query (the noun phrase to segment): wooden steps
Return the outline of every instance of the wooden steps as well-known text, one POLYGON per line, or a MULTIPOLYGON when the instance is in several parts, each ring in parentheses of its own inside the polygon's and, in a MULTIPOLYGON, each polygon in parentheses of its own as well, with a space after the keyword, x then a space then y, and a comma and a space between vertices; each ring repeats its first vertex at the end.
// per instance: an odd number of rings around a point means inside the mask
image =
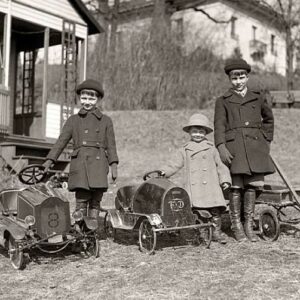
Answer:
MULTIPOLYGON (((27 137, 19 136, 10 136, 3 138, 0 142, 0 151, 1 155, 5 160, 11 169, 12 168, 17 173, 23 168, 28 165, 33 164, 43 164, 43 163, 53 144, 40 139, 36 139, 27 137)), ((70 159, 69 154, 71 150, 66 149, 61 155, 52 170, 55 171, 60 171, 68 173, 70 159)))

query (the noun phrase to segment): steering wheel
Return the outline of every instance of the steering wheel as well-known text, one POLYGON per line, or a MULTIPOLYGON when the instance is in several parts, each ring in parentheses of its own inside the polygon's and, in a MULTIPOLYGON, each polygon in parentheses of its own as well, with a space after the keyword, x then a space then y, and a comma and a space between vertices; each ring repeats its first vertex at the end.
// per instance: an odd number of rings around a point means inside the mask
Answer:
POLYGON ((159 178, 164 177, 164 173, 160 170, 153 170, 155 171, 151 171, 144 174, 143 179, 145 182, 147 179, 154 178, 159 178))
POLYGON ((43 171, 45 170, 45 167, 43 165, 33 164, 31 165, 29 165, 21 170, 18 174, 18 177, 19 179, 23 184, 32 185, 39 183, 44 179, 47 173, 43 171))

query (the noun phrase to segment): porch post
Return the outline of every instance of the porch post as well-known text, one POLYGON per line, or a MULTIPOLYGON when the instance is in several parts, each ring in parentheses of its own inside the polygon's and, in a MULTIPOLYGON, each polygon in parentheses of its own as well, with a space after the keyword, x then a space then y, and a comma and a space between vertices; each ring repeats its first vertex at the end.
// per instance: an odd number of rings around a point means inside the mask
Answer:
POLYGON ((82 80, 84 80, 86 79, 87 67, 87 61, 88 45, 88 31, 86 28, 86 36, 82 43, 82 56, 81 56, 83 63, 83 76, 82 80))
POLYGON ((8 10, 4 20, 4 48, 3 46, 4 52, 4 86, 9 89, 9 72, 10 58, 11 38, 11 23, 12 19, 11 14, 11 0, 8 0, 8 10))
POLYGON ((46 137, 46 126, 47 110, 48 90, 48 69, 49 47, 49 43, 50 29, 47 27, 44 32, 44 56, 43 75, 43 83, 42 102, 42 123, 43 129, 42 127, 43 136, 46 137))

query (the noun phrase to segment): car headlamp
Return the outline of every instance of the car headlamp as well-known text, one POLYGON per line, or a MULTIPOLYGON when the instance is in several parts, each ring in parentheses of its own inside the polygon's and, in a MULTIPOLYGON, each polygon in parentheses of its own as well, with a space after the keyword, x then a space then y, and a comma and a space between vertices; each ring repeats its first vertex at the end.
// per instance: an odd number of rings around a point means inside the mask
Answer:
POLYGON ((77 222, 83 220, 83 215, 82 211, 78 210, 77 210, 73 212, 72 217, 74 218, 75 222, 77 222))
POLYGON ((28 226, 32 226, 34 225, 36 221, 34 216, 30 215, 29 215, 25 217, 25 222, 28 226))
POLYGON ((158 225, 162 224, 162 221, 159 215, 157 214, 151 214, 150 217, 153 225, 158 225))

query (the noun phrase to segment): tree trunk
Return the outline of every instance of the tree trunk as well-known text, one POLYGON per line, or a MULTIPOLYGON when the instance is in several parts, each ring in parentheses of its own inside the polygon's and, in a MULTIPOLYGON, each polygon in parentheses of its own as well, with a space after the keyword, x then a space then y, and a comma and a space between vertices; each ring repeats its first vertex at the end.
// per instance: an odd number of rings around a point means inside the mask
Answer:
POLYGON ((294 50, 294 46, 292 38, 292 35, 290 27, 288 27, 286 31, 286 73, 287 87, 287 91, 289 91, 293 89, 294 80, 293 79, 293 68, 294 50))

